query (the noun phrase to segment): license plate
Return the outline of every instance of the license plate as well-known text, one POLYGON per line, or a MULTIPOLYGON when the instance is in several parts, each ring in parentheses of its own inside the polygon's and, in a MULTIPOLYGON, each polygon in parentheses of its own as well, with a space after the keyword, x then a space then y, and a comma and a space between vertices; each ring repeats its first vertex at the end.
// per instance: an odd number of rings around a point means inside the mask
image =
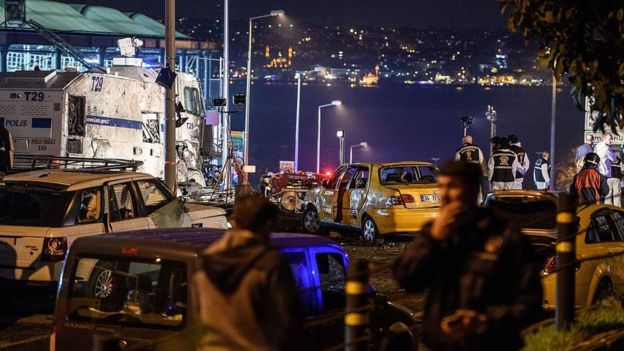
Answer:
POLYGON ((424 195, 420 195, 421 202, 426 203, 439 202, 439 198, 437 194, 422 194, 424 195))

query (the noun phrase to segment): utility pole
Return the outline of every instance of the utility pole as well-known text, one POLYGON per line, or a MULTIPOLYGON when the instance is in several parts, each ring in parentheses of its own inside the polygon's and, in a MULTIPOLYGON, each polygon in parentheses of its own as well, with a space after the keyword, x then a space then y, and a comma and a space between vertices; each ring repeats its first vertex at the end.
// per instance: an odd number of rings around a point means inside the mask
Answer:
MULTIPOLYGON (((166 89, 165 109, 166 129, 166 135, 165 140, 166 144, 165 155, 166 162, 165 167, 165 182, 168 188, 175 194, 176 192, 176 168, 175 139, 176 132, 175 119, 175 83, 166 89)), ((165 69, 169 69, 174 73, 176 69, 175 32, 175 0, 166 0, 166 35, 165 39, 166 65, 165 69)))
MULTIPOLYGON (((226 100, 225 107, 222 109, 227 112, 222 114, 222 138, 221 142, 222 152, 222 165, 226 166, 229 154, 230 125, 229 124, 230 117, 228 111, 230 111, 229 96, 229 0, 224 0, 224 34, 223 32, 224 41, 223 45, 224 51, 223 55, 224 59, 223 80, 223 96, 226 100)), ((224 184, 222 189, 229 191, 231 187, 231 174, 229 174, 230 169, 229 167, 225 167, 222 175, 224 184)))

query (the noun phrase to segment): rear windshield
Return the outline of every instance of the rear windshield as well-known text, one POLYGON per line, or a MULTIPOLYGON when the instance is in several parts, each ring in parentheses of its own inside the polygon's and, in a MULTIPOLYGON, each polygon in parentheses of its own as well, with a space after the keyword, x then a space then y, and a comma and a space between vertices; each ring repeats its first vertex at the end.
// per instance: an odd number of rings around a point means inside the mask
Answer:
POLYGON ((487 202, 487 207, 491 208, 498 217, 516 225, 521 228, 542 229, 554 229, 556 226, 556 221, 557 205, 552 201, 545 200, 527 201, 508 199, 502 200, 491 200, 487 202))
POLYGON ((428 166, 424 165, 420 166, 412 165, 399 165, 395 166, 385 167, 380 169, 380 180, 383 185, 398 184, 431 184, 437 182, 437 174, 436 169, 432 166, 428 166))
POLYGON ((185 265, 181 262, 161 260, 144 260, 125 257, 80 257, 70 279, 71 284, 66 304, 66 315, 69 320, 101 324, 131 326, 141 328, 170 329, 175 330, 183 327, 187 316, 188 283, 185 265))
POLYGON ((0 225, 32 226, 41 227, 61 227, 69 206, 74 195, 74 192, 58 192, 42 189, 27 188, 20 186, 0 187, 0 225))

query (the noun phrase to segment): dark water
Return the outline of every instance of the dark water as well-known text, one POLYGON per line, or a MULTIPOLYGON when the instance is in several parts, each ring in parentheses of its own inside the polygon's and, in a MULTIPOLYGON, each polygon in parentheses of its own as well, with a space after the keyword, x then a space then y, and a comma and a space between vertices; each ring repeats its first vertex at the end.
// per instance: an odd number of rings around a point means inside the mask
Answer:
MULTIPOLYGON (((498 113, 497 135, 518 134, 533 164, 536 152, 550 149, 551 87, 501 87, 489 88, 470 86, 459 89, 449 86, 420 86, 386 85, 375 87, 350 87, 346 85, 310 85, 302 87, 300 130, 299 169, 312 170, 316 169, 317 107, 337 99, 342 100, 343 106, 323 108, 322 113, 321 152, 321 171, 331 171, 338 165, 338 144, 336 130, 345 130, 346 158, 348 163, 349 146, 368 141, 369 149, 355 148, 353 154, 354 162, 377 161, 420 160, 429 161, 438 157, 441 162, 452 157, 456 148, 460 146, 462 134, 461 116, 468 115, 475 117, 469 132, 487 154, 490 125, 485 116, 487 105, 493 105, 498 113)), ((278 170, 279 160, 294 160, 296 101, 296 85, 255 84, 252 88, 250 127, 250 163, 256 165, 258 172, 278 170)), ((584 114, 576 109, 571 99, 568 87, 561 87, 557 95, 556 160, 560 160, 583 139, 584 114)), ((244 117, 242 113, 232 117, 234 129, 242 129, 244 117)), ((244 84, 236 84, 231 88, 232 92, 244 92, 244 84)))

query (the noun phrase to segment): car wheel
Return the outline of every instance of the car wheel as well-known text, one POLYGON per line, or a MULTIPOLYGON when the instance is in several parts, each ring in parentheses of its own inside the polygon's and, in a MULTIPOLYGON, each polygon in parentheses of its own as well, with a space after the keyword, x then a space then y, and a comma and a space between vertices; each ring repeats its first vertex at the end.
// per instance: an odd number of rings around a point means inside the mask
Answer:
POLYGON ((312 206, 308 206, 304 212, 302 220, 302 225, 305 232, 310 233, 317 234, 321 232, 320 223, 320 219, 317 209, 312 206))
POLYGON ((88 293, 89 296, 100 299, 104 299, 110 296, 113 292, 113 268, 111 263, 107 262, 98 261, 93 271, 89 280, 88 293))
POLYGON ((383 243, 383 240, 379 238, 379 233, 376 225, 373 219, 369 216, 366 215, 363 217, 361 230, 360 239, 364 244, 369 245, 374 245, 383 243))
POLYGON ((603 300, 605 300, 611 297, 615 296, 613 288, 611 281, 607 279, 603 279, 599 284, 594 295, 592 304, 596 304, 603 300))

